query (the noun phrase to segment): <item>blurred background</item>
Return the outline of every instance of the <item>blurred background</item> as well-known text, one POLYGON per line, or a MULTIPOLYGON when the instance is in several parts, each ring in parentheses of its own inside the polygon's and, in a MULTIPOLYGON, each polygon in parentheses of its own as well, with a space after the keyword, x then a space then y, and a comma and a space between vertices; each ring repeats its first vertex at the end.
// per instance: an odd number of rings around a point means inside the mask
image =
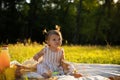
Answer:
POLYGON ((106 44, 115 45, 120 45, 120 0, 0 0, 0 44, 16 43, 18 42, 25 43, 29 40, 32 42, 36 42, 42 44, 44 43, 45 33, 45 32, 55 28, 59 27, 63 36, 63 44, 85 44, 108 45, 106 44))

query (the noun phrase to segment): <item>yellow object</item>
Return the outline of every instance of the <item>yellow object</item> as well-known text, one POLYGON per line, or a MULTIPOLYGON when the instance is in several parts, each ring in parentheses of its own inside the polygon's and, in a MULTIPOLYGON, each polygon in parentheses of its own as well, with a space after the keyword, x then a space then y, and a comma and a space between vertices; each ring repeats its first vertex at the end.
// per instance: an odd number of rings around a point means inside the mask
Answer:
POLYGON ((4 73, 0 73, 0 80, 6 80, 4 73))
POLYGON ((6 80, 15 80, 15 72, 16 68, 7 68, 4 72, 4 74, 6 78, 6 80))

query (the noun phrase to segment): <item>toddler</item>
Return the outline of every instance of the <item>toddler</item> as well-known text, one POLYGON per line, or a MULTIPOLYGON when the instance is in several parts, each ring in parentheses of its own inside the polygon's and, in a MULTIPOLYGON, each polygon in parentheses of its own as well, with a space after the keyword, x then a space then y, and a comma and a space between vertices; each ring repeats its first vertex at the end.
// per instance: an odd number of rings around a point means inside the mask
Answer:
POLYGON ((60 32, 61 31, 55 30, 50 30, 46 35, 46 40, 47 46, 46 46, 39 52, 33 56, 33 59, 37 61, 39 61, 39 63, 37 65, 37 73, 41 74, 43 77, 47 78, 51 77, 53 72, 60 72, 60 74, 64 74, 65 73, 60 71, 64 71, 62 66, 61 64, 64 60, 64 52, 63 48, 60 47, 62 43, 62 36, 60 32), (42 60, 39 60, 40 59, 42 60))

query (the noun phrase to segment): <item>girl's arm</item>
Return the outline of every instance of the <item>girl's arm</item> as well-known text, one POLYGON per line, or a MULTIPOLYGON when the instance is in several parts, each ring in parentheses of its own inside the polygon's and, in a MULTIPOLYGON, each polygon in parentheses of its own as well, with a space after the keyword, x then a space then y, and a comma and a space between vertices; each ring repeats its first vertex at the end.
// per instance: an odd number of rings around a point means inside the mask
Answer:
POLYGON ((62 55, 61 60, 64 60, 65 58, 65 53, 63 49, 62 50, 62 55))
POLYGON ((60 65, 61 67, 61 63, 65 60, 65 53, 63 49, 62 50, 62 55, 60 61, 60 65))
POLYGON ((44 52, 44 50, 43 48, 40 52, 36 53, 33 57, 34 60, 38 61, 39 58, 43 56, 44 52))

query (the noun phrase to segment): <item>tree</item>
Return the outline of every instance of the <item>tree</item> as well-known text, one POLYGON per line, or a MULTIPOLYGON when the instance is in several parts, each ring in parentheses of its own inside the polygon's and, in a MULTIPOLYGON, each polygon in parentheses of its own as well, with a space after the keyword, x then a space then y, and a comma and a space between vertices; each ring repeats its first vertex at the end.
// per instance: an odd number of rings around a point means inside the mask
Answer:
POLYGON ((82 0, 79 0, 78 4, 77 5, 77 11, 76 22, 77 26, 76 24, 74 33, 73 42, 75 44, 78 44, 79 42, 80 33, 78 32, 80 32, 80 28, 82 25, 82 14, 81 16, 82 10, 82 0))

